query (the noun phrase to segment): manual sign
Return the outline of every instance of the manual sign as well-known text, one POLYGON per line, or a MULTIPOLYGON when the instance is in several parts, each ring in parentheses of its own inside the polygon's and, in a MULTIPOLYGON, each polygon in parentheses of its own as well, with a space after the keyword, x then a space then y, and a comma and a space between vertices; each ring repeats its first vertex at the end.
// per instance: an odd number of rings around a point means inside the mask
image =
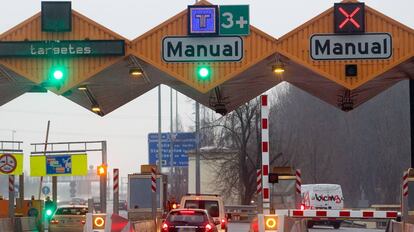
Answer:
POLYGON ((387 59, 391 57, 392 53, 392 38, 390 34, 386 33, 366 33, 368 34, 354 35, 340 35, 322 34, 312 35, 310 42, 310 50, 311 58, 315 60, 335 60, 358 59, 387 59))
POLYGON ((242 38, 237 36, 225 37, 173 37, 165 37, 162 42, 162 56, 165 62, 199 62, 210 61, 214 62, 229 61, 240 61, 243 57, 243 42, 242 38))

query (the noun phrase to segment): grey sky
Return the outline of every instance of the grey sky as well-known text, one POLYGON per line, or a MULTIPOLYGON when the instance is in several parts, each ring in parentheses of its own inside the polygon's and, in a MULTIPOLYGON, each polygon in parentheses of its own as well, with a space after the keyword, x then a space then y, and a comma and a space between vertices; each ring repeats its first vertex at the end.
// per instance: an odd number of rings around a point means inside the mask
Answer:
MULTIPOLYGON (((24 141, 26 157, 30 152, 29 142, 44 142, 46 124, 48 119, 52 121, 50 141, 108 140, 109 158, 110 167, 121 167, 121 176, 138 170, 139 165, 147 162, 147 134, 157 130, 157 90, 153 90, 102 118, 65 99, 52 93, 44 94, 27 94, 18 98, 7 104, 0 107, 0 140, 10 140, 12 136, 12 130, 16 130, 15 139, 24 141)), ((74 0, 72 5, 73 9, 131 40, 185 9, 188 4, 193 4, 195 1, 175 0, 162 0, 158 1, 140 0, 74 0)), ((273 36, 279 37, 297 27, 332 6, 335 1, 323 0, 300 0, 295 1, 267 0, 243 1, 223 0, 210 2, 221 5, 230 4, 249 4, 251 24, 273 36)), ((40 11, 40 0, 14 0, 1 2, 3 10, 0 16, 0 33, 4 32, 36 13, 40 11)), ((412 14, 414 4, 413 0, 367 0, 366 5, 378 10, 412 28, 414 27, 414 18, 412 14)), ((180 115, 186 126, 193 124, 192 103, 181 94, 179 100, 180 115)), ((169 88, 164 87, 163 92, 163 131, 169 130, 169 88)), ((90 162, 96 164, 98 159, 91 157, 90 162)), ((28 169, 27 161, 24 169, 28 169)))

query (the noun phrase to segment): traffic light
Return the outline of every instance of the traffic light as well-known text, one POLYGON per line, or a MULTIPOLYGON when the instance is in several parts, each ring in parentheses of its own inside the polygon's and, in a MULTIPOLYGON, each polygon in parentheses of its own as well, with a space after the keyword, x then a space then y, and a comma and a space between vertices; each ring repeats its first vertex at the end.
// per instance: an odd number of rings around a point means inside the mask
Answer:
POLYGON ((44 207, 45 211, 44 210, 46 219, 51 219, 56 209, 56 204, 48 198, 47 199, 45 202, 45 209, 44 207))
POLYGON ((278 216, 276 215, 264 215, 264 221, 265 231, 273 231, 278 230, 278 216))
POLYGON ((93 214, 92 217, 92 226, 93 230, 103 230, 105 229, 106 221, 106 214, 93 214))
POLYGON ((54 66, 50 68, 47 84, 47 86, 55 87, 59 90, 63 83, 67 78, 67 69, 63 66, 54 66))
POLYGON ((197 69, 197 76, 199 80, 205 81, 210 79, 211 77, 211 68, 208 66, 199 66, 197 69))
POLYGON ((100 165, 97 167, 97 175, 102 176, 106 176, 107 170, 107 166, 104 164, 100 165))

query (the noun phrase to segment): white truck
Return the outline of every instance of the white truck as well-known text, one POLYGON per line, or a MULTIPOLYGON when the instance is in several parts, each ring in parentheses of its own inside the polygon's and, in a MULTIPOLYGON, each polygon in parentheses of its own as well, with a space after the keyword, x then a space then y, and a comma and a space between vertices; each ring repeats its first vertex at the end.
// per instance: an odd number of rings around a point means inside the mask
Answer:
MULTIPOLYGON (((341 186, 337 184, 310 184, 308 185, 302 185, 301 188, 302 200, 301 205, 301 209, 304 210, 308 209, 312 210, 319 209, 323 209, 342 210, 344 207, 344 198, 342 192, 341 186)), ((342 221, 338 220, 330 220, 326 221, 322 220, 309 220, 307 224, 308 224, 308 228, 312 228, 315 225, 323 224, 324 225, 332 225, 335 229, 339 229, 342 221)))

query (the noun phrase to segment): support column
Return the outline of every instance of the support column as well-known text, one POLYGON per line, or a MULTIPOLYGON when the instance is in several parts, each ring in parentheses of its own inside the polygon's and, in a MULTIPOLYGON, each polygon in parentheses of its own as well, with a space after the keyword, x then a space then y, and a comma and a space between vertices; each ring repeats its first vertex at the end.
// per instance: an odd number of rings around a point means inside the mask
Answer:
POLYGON ((8 206, 9 217, 13 223, 14 222, 15 206, 14 208, 15 195, 14 184, 15 180, 15 176, 13 175, 9 175, 9 208, 8 206))
POLYGON ((113 213, 115 214, 119 214, 119 169, 113 169, 113 213))

